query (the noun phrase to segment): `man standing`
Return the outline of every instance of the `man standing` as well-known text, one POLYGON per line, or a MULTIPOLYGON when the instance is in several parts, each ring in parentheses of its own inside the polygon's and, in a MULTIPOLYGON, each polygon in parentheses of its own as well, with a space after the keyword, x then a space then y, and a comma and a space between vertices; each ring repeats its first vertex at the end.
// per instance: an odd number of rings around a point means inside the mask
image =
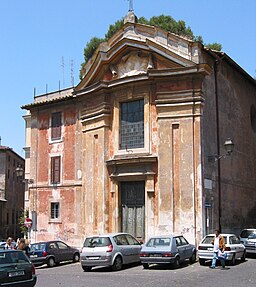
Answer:
MULTIPOLYGON (((225 242, 223 236, 220 235, 220 231, 216 229, 215 232, 215 237, 212 243, 214 245, 213 252, 214 250, 214 255, 212 261, 212 263, 210 267, 211 269, 215 269, 216 267, 216 262, 218 258, 218 255, 219 251, 224 252, 225 248, 225 242)), ((222 269, 225 269, 225 261, 226 260, 222 259, 221 260, 222 269)))
POLYGON ((12 239, 13 238, 9 237, 8 238, 6 241, 6 243, 4 247, 6 249, 14 249, 14 246, 12 244, 12 239))

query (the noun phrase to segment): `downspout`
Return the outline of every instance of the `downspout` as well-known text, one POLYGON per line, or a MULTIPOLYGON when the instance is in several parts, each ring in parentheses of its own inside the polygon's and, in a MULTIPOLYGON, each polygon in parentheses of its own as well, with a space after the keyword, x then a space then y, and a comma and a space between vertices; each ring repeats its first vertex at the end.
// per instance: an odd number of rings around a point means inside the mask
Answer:
MULTIPOLYGON (((219 156, 220 152, 220 140, 219 121, 219 103, 218 84, 218 65, 222 60, 224 56, 222 58, 218 57, 214 62, 214 74, 215 94, 215 102, 216 124, 216 137, 217 153, 219 156)), ((218 228, 221 232, 222 227, 221 226, 221 219, 222 213, 221 202, 222 198, 221 193, 221 171, 220 162, 218 159, 217 164, 217 171, 218 179, 217 183, 218 191, 218 228)))

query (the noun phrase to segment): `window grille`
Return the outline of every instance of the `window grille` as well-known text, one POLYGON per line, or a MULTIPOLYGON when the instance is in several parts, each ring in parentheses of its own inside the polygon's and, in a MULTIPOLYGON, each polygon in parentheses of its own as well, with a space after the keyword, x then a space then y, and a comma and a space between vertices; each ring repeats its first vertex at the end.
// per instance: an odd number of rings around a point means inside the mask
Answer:
POLYGON ((143 148, 144 146, 144 100, 138 100, 134 101, 121 103, 121 115, 120 136, 120 149, 143 148))

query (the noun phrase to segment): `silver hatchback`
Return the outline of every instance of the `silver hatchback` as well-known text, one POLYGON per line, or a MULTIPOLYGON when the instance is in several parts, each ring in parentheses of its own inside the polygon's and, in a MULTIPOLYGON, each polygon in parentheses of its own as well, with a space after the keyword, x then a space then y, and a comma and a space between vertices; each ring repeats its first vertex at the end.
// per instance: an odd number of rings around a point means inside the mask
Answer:
POLYGON ((114 271, 122 269, 123 264, 128 264, 138 262, 140 262, 140 257, 141 245, 138 240, 131 235, 127 233, 112 233, 110 234, 106 234, 91 236, 87 237, 84 242, 80 258, 81 266, 84 271, 91 271, 92 267, 99 266, 110 266, 114 271))

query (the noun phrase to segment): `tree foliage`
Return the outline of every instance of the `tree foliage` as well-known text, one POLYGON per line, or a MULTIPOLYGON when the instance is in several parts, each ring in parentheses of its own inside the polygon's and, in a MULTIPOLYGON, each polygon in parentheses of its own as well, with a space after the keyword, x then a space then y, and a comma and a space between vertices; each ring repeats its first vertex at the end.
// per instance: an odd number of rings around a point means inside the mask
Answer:
MULTIPOLYGON (((189 26, 186 26, 186 23, 182 20, 177 21, 170 16, 161 15, 159 16, 153 16, 148 20, 144 17, 138 18, 138 23, 153 26, 159 27, 167 31, 181 36, 186 37, 194 41, 204 43, 202 36, 195 36, 189 26)), ((84 61, 81 65, 80 75, 80 79, 82 79, 83 73, 84 68, 86 64, 93 55, 97 48, 98 48, 99 44, 110 39, 119 29, 121 29, 124 24, 123 19, 120 19, 113 24, 109 26, 108 30, 104 38, 100 38, 94 37, 87 43, 84 49, 84 61)), ((207 44, 206 47, 215 50, 220 51, 222 48, 221 44, 217 43, 207 44)))
POLYGON ((214 42, 216 43, 208 44, 207 43, 206 47, 213 50, 220 51, 222 50, 222 45, 218 43, 214 42))
POLYGON ((20 232, 26 236, 28 232, 28 228, 26 227, 24 223, 25 223, 25 219, 28 218, 29 214, 28 210, 22 209, 21 216, 20 215, 19 220, 20 232))

